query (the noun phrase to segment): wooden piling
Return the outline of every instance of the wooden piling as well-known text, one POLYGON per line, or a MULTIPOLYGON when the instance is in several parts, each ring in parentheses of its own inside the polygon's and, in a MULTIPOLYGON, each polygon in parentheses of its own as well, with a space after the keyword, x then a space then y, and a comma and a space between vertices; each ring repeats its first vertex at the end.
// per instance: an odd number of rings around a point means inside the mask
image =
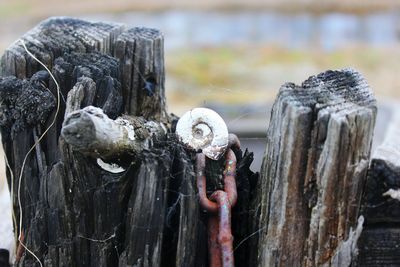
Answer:
POLYGON ((267 145, 258 186, 259 190, 254 203, 254 231, 261 229, 257 239, 252 245, 259 250, 252 256, 254 266, 348 266, 352 258, 352 244, 356 242, 361 230, 362 217, 359 221, 359 210, 362 192, 369 163, 369 158, 376 113, 376 103, 371 91, 363 77, 354 70, 347 69, 338 71, 329 71, 311 77, 299 86, 289 83, 282 86, 272 109, 271 121, 267 133, 267 145))

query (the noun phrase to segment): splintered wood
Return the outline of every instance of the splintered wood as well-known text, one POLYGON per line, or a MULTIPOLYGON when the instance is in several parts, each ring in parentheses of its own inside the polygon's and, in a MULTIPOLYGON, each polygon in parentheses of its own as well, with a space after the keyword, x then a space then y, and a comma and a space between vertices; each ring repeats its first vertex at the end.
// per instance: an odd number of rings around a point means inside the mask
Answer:
POLYGON ((351 263, 353 251, 343 253, 344 242, 348 242, 346 248, 354 248, 361 230, 362 218, 358 220, 361 197, 369 162, 370 151, 376 114, 376 102, 367 83, 360 74, 350 69, 336 71, 329 71, 311 77, 300 86, 290 83, 283 85, 274 104, 267 134, 267 144, 259 184, 259 190, 254 209, 259 215, 259 220, 254 225, 254 230, 262 229, 258 239, 258 253, 253 257, 257 266, 346 266, 351 263))

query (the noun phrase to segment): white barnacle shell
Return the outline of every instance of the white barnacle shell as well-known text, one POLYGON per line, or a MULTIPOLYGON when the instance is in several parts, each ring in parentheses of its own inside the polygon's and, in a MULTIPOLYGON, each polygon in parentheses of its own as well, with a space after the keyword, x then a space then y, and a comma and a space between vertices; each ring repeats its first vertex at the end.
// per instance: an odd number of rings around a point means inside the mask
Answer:
POLYGON ((185 113, 179 120, 176 127, 176 133, 182 143, 183 143, 191 149, 196 150, 201 150, 209 159, 218 160, 225 152, 228 145, 228 129, 223 119, 213 110, 205 108, 195 108, 185 113))
POLYGON ((103 159, 97 158, 97 163, 102 169, 112 173, 121 173, 125 171, 125 169, 114 163, 107 163, 102 160, 103 159))

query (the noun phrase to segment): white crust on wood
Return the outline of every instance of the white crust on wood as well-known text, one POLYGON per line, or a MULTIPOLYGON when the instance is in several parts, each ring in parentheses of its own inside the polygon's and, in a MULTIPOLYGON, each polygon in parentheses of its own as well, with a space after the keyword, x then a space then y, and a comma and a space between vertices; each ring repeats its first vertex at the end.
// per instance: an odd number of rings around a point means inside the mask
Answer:
POLYGON ((97 161, 97 163, 102 169, 112 173, 121 173, 125 171, 125 169, 118 165, 114 163, 108 163, 104 162, 101 158, 98 158, 97 161))
POLYGON ((363 229, 364 217, 360 216, 358 219, 357 226, 355 230, 351 229, 349 235, 348 239, 342 242, 337 249, 337 250, 330 263, 323 266, 330 267, 346 267, 351 265, 354 258, 358 253, 357 243, 363 229))
MULTIPOLYGON (((140 139, 136 137, 135 127, 128 119, 120 117, 115 120, 110 119, 100 108, 89 106, 82 109, 74 111, 67 115, 64 121, 61 134, 65 141, 73 147, 73 149, 88 155, 105 159, 110 158, 123 153, 137 154, 143 149, 148 147, 149 143, 147 139, 140 139)), ((146 122, 142 124, 149 137, 153 135, 164 135, 164 131, 158 122, 146 122)))
POLYGON ((390 189, 384 193, 383 192, 383 196, 388 196, 392 198, 392 199, 396 199, 396 200, 400 201, 400 189, 394 190, 396 189, 390 189))

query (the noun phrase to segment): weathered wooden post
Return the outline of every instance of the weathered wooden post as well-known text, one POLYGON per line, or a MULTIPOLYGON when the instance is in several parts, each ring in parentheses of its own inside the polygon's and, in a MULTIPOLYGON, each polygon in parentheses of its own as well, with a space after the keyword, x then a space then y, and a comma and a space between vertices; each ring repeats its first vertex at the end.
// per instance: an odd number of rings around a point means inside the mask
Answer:
POLYGON ((282 86, 273 107, 271 121, 268 130, 267 143, 257 196, 254 202, 254 231, 259 230, 261 234, 254 237, 253 244, 255 251, 253 258, 253 266, 349 266, 354 255, 354 248, 361 231, 363 220, 359 212, 361 197, 368 165, 376 113, 376 104, 370 89, 360 74, 352 70, 330 71, 311 77, 300 86, 289 83, 282 86))
MULTIPOLYGON (((133 222, 132 228, 125 225, 132 213, 126 213, 127 203, 139 188, 145 188, 154 193, 163 189, 168 180, 159 181, 158 176, 168 176, 172 156, 164 158, 153 156, 155 162, 164 162, 156 169, 149 159, 132 165, 138 154, 113 151, 106 147, 108 153, 102 158, 103 149, 96 155, 85 156, 71 139, 73 134, 82 142, 95 137, 89 135, 93 132, 100 134, 90 122, 79 133, 71 128, 71 123, 63 132, 61 126, 67 113, 91 105, 98 107, 112 120, 125 110, 127 115, 143 116, 143 120, 151 120, 168 125, 164 102, 163 38, 160 32, 151 29, 137 28, 125 30, 124 25, 104 23, 93 23, 67 18, 53 18, 42 23, 22 37, 27 49, 50 68, 59 84, 59 89, 50 77, 18 41, 7 49, 2 59, 2 76, 12 75, 16 78, 1 78, 3 120, 2 125, 3 144, 13 172, 13 200, 17 221, 22 220, 22 226, 16 230, 24 233, 27 247, 47 266, 114 266, 120 262, 150 261, 154 265, 161 260, 161 236, 148 240, 152 235, 142 239, 147 248, 147 255, 144 251, 124 250, 131 245, 124 235, 135 227, 143 227, 155 232, 163 232, 164 210, 167 204, 166 194, 160 194, 160 199, 150 199, 155 207, 145 207, 146 213, 140 215, 146 222, 133 222), (107 159, 112 163, 123 165, 124 171, 116 174, 99 165, 97 158, 107 159), (31 148, 51 124, 55 116, 55 124, 29 154, 31 148), (60 137, 62 131, 72 145, 65 142, 66 138, 60 137), (125 48, 127 40, 135 45, 125 48), (135 64, 135 69, 126 70, 129 65, 135 64), (144 175, 151 170, 145 179, 136 178, 144 175), (151 83, 150 88, 146 88, 146 83, 151 83), (151 101, 154 105, 144 105, 151 101), (20 200, 22 205, 21 210, 18 205, 20 200)), ((29 253, 25 253, 19 264, 30 266, 38 263, 29 253)), ((138 129, 131 129, 136 132, 135 140, 152 138, 138 129)), ((132 212, 141 213, 140 207, 135 209, 131 206, 132 212)), ((109 131, 105 139, 114 137, 109 131)))
MULTIPOLYGON (((128 28, 124 25, 109 23, 94 23, 68 18, 52 18, 41 23, 8 48, 1 59, 0 98, 0 126, 3 145, 10 167, 7 171, 7 177, 12 195, 16 220, 15 231, 23 243, 19 245, 18 266, 205 266, 207 262, 207 244, 204 214, 199 208, 194 169, 194 153, 187 152, 177 141, 173 132, 176 118, 167 114, 165 105, 164 82, 163 36, 158 30, 143 28, 128 28), (38 61, 43 63, 52 71, 50 75, 38 61)), ((233 223, 233 230, 238 242, 245 237, 250 229, 246 226, 250 189, 249 181, 255 175, 248 170, 253 156, 236 150, 238 160, 237 183, 240 196, 232 217, 242 219, 233 223)), ((236 252, 237 264, 246 264, 245 252, 247 248, 244 244, 236 252)))

